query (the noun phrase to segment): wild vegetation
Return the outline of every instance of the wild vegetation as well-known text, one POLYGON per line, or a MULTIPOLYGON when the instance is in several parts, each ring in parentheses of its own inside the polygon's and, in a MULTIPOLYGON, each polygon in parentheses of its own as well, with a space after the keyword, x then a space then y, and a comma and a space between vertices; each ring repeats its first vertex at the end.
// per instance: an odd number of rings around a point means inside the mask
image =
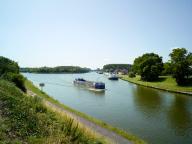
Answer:
POLYGON ((129 77, 132 78, 136 77, 136 74, 134 72, 130 71, 128 74, 129 77))
POLYGON ((10 144, 13 143, 27 143, 36 144, 45 143, 49 144, 56 143, 65 143, 69 144, 76 143, 94 144, 105 143, 101 140, 97 139, 93 136, 85 131, 76 123, 71 118, 64 116, 59 115, 55 113, 46 107, 42 104, 42 100, 38 97, 30 97, 17 88, 14 84, 4 80, 0 80, 0 120, 1 124, 0 129, 0 143, 10 144))
POLYGON ((0 59, 0 78, 3 79, 7 80, 14 83, 15 85, 23 91, 26 92, 26 89, 24 83, 25 83, 25 79, 19 72, 19 67, 17 63, 7 58, 1 56, 0 59))
POLYGON ((86 73, 90 71, 90 69, 88 68, 83 68, 76 66, 59 66, 55 67, 52 68, 50 67, 46 67, 32 68, 20 68, 20 72, 24 72, 25 74, 25 72, 32 73, 86 73))

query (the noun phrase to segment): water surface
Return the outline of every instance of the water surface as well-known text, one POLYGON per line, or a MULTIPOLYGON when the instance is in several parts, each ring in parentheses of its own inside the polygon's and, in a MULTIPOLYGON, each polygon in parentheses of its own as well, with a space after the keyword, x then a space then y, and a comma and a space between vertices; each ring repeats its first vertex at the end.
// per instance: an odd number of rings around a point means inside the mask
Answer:
POLYGON ((192 97, 184 95, 171 93, 153 89, 140 86, 127 82, 121 80, 117 81, 109 81, 105 75, 100 75, 96 73, 76 74, 29 74, 25 73, 24 75, 35 84, 37 85, 41 82, 45 83, 44 91, 53 97, 66 105, 91 116, 104 121, 116 127, 118 127, 128 132, 130 132, 153 144, 192 144, 192 97), (94 81, 100 81, 105 82, 107 89, 105 93, 101 94, 96 93, 77 87, 75 87, 72 83, 74 79, 79 77, 94 81))

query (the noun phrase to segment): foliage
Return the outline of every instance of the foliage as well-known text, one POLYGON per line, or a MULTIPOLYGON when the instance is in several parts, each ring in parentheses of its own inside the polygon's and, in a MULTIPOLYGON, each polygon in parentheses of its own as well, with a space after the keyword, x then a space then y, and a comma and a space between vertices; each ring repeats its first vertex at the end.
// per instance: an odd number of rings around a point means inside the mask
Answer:
POLYGON ((1 124, 0 129, 0 143, 66 143, 70 144, 75 143, 94 144, 101 143, 103 142, 91 137, 87 136, 85 131, 78 126, 71 118, 63 117, 46 108, 42 103, 42 100, 38 97, 28 97, 17 88, 13 84, 3 80, 0 80, 0 120, 1 124))
POLYGON ((129 72, 129 74, 128 74, 130 78, 132 78, 136 77, 135 73, 133 72, 129 72))
POLYGON ((25 83, 25 79, 21 74, 17 74, 9 72, 2 75, 3 80, 4 79, 14 83, 14 84, 24 92, 26 92, 25 83))
POLYGON ((131 66, 130 64, 108 64, 103 66, 103 70, 107 72, 114 72, 116 70, 121 70, 125 69, 126 70, 130 70, 131 66))
POLYGON ((1 56, 0 59, 0 76, 1 78, 9 81, 12 82, 19 88, 24 92, 26 92, 26 89, 24 84, 25 82, 25 78, 20 74, 19 73, 19 67, 17 63, 7 58, 1 56))
POLYGON ((5 73, 12 72, 13 73, 17 73, 18 75, 19 71, 19 67, 17 63, 7 58, 0 56, 0 76, 4 74, 5 73))
POLYGON ((85 73, 90 71, 90 69, 88 68, 83 68, 76 66, 59 66, 57 67, 52 67, 54 68, 48 67, 32 68, 20 68, 20 72, 24 72, 35 73, 85 73))
POLYGON ((175 48, 177 49, 173 49, 172 53, 170 53, 171 61, 173 76, 175 79, 176 77, 176 81, 178 85, 182 85, 186 84, 188 80, 192 70, 192 53, 190 53, 184 48, 175 48))
POLYGON ((151 53, 147 53, 139 57, 134 60, 133 69, 133 71, 139 74, 140 76, 141 74, 141 79, 145 81, 153 81, 158 79, 158 77, 161 73, 163 69, 163 66, 162 57, 158 56, 157 54, 151 53))
POLYGON ((171 75, 172 73, 172 66, 170 61, 167 62, 163 64, 163 68, 162 75, 171 75))

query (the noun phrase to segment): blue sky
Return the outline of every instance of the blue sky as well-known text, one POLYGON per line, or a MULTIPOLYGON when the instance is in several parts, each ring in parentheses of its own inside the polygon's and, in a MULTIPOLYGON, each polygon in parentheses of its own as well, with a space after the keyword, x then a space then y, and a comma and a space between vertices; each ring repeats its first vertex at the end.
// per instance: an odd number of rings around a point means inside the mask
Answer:
POLYGON ((192 0, 16 0, 0 0, 0 55, 8 57, 18 62, 21 67, 28 66, 32 67, 45 66, 70 65, 76 65, 94 68, 101 67, 107 63, 132 63, 135 57, 147 52, 155 52, 162 56, 165 62, 172 48, 179 47, 184 47, 192 51, 192 0))

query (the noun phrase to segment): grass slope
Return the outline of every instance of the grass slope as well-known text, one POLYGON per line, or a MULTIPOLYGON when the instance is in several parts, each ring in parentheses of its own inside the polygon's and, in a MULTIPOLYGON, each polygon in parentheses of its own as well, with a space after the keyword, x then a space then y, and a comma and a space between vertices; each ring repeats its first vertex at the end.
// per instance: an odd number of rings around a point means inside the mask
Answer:
POLYGON ((65 109, 86 119, 95 123, 96 124, 97 124, 105 128, 115 132, 120 135, 126 138, 131 141, 135 144, 146 144, 146 142, 137 137, 132 134, 130 134, 124 131, 114 127, 100 120, 94 118, 78 111, 71 108, 63 104, 62 104, 58 101, 49 96, 45 93, 41 91, 36 87, 33 84, 33 83, 28 80, 27 79, 26 84, 27 89, 31 90, 32 91, 38 95, 39 96, 46 99, 47 100, 65 109))
POLYGON ((80 144, 78 143, 87 144, 101 144, 105 142, 98 138, 88 133, 83 129, 72 119, 63 115, 59 115, 46 107, 42 103, 41 98, 37 97, 30 97, 22 92, 13 84, 3 80, 0 80, 0 139, 0 144, 18 144, 22 143, 37 144, 43 144, 41 143, 50 144, 54 143, 61 144, 80 144))
POLYGON ((159 80, 154 82, 148 82, 142 81, 140 80, 140 76, 137 76, 133 78, 128 77, 130 76, 124 75, 122 75, 120 76, 122 80, 128 81, 133 83, 145 86, 159 89, 168 91, 173 92, 177 92, 181 93, 192 94, 192 83, 189 84, 185 86, 178 86, 175 80, 175 79, 170 76, 160 76, 159 80))

